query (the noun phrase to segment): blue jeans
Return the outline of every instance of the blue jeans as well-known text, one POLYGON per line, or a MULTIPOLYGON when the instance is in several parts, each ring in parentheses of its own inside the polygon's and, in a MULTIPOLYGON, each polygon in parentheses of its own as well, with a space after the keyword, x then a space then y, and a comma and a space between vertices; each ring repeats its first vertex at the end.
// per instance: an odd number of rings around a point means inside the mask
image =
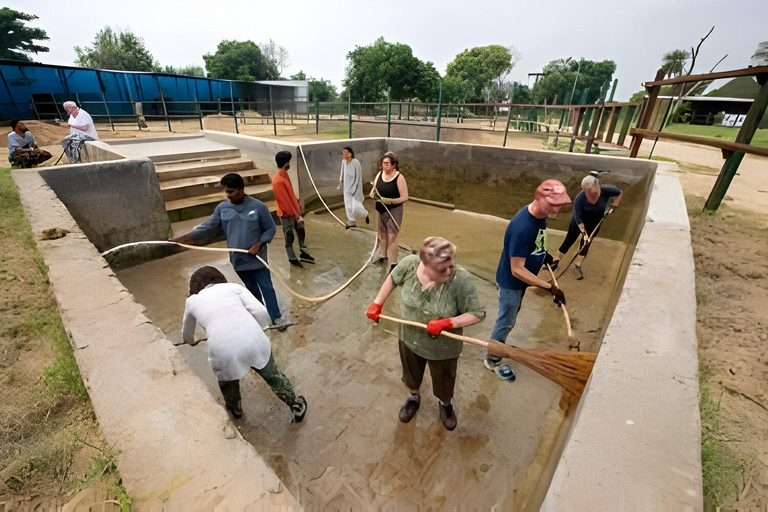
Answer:
POLYGON ((257 269, 237 271, 236 272, 245 286, 254 296, 258 300, 265 305, 273 324, 281 315, 281 314, 272 282, 269 270, 265 268, 257 269))
MULTIPOLYGON (((515 325, 517 316, 521 306, 525 290, 517 290, 501 287, 499 287, 499 309, 497 318, 490 338, 500 342, 505 343, 508 335, 515 325)), ((491 361, 498 363, 502 358, 488 354, 487 358, 491 361)))

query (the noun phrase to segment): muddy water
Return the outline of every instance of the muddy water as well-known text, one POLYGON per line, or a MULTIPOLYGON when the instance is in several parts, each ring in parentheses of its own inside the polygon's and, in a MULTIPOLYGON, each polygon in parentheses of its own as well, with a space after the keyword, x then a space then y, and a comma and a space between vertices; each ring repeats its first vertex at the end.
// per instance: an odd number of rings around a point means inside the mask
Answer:
MULTIPOLYGON (((385 322, 375 326, 365 318, 365 310, 385 277, 382 267, 372 266, 346 290, 330 301, 315 305, 297 301, 275 282, 280 306, 299 322, 284 332, 268 331, 277 363, 310 404, 304 423, 291 424, 291 414, 255 373, 242 380, 244 418, 235 424, 307 510, 380 510, 451 509, 469 505, 479 509, 522 507, 527 501, 562 429, 568 422, 559 406, 561 391, 557 385, 516 363, 511 364, 519 376, 515 382, 503 382, 482 366, 483 350, 467 345, 460 359, 455 402, 460 425, 453 433, 443 430, 428 376, 422 386, 422 407, 409 425, 398 422, 397 413, 409 392, 402 383, 395 328, 385 322)), ((493 278, 507 221, 408 203, 400 242, 416 249, 427 235, 442 235, 457 244, 457 262, 475 274, 480 298, 487 307, 487 320, 464 331, 469 336, 486 339, 492 330, 498 303, 493 278)), ((288 266, 279 229, 270 249, 270 261, 280 275, 304 295, 324 295, 345 281, 367 258, 373 243, 373 233, 345 231, 326 214, 307 216, 308 245, 318 264, 299 269, 288 266)), ((146 308, 146 315, 171 338, 178 337, 189 275, 202 264, 218 266, 232 281, 239 282, 227 259, 214 253, 190 251, 117 273, 120 280, 146 308)), ((586 280, 577 282, 570 272, 561 279, 575 331, 588 351, 598 347, 610 298, 625 249, 621 243, 597 239, 585 264, 586 280)), ((528 294, 509 342, 522 347, 566 348, 567 342, 561 314, 548 298, 528 294)), ((224 403, 207 362, 205 343, 178 348, 218 401, 224 403)), ((564 234, 554 231, 549 234, 550 252, 555 251, 564 234)), ((395 292, 384 309, 397 317, 399 305, 395 292)), ((188 230, 194 222, 175 226, 177 232, 188 230)))

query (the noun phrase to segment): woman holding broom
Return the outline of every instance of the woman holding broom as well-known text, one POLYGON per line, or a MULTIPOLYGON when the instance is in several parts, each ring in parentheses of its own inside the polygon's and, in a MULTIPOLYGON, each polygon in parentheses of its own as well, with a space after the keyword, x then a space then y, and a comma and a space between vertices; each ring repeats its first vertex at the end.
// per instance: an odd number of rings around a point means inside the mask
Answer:
POLYGON ((598 233, 601 220, 618 206, 622 196, 622 190, 612 186, 601 185, 597 177, 590 175, 582 179, 582 191, 575 197, 573 212, 568 231, 564 240, 559 249, 559 257, 552 266, 553 269, 557 268, 559 261, 580 236, 580 250, 573 264, 578 275, 576 280, 582 280, 584 276, 582 270, 582 263, 588 252, 590 246, 587 242, 592 240, 598 233), (606 208, 612 198, 610 209, 606 208))
POLYGON ((383 258, 387 258, 390 264, 390 272, 397 264, 397 255, 399 247, 398 237, 403 217, 403 203, 408 200, 408 190, 406 180, 400 172, 397 158, 394 153, 388 152, 381 158, 381 170, 374 180, 374 185, 369 197, 376 199, 375 208, 379 214, 378 231, 379 240, 383 253, 383 258))
POLYGON ((457 373, 458 358, 462 351, 463 342, 439 335, 444 330, 460 334, 463 327, 478 323, 485 318, 485 312, 478 298, 473 280, 468 272, 454 263, 455 246, 444 238, 430 237, 425 240, 418 255, 409 255, 398 264, 386 279, 373 303, 369 307, 366 314, 372 320, 378 322, 383 305, 396 286, 401 288, 401 306, 404 319, 428 324, 427 332, 416 327, 401 325, 399 333, 399 350, 403 371, 402 379, 411 393, 399 411, 399 420, 404 423, 409 422, 420 408, 420 387, 427 364, 429 365, 434 394, 438 398, 440 417, 445 428, 451 432, 457 425, 457 417, 452 401, 457 373))

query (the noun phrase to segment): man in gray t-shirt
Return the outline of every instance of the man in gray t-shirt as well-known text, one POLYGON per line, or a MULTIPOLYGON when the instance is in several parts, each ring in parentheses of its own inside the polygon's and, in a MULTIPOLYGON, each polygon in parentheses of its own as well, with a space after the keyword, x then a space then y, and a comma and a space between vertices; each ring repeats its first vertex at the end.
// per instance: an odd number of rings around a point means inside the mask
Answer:
POLYGON ((43 162, 53 157, 49 152, 38 149, 35 143, 34 135, 28 130, 22 121, 18 119, 13 119, 11 123, 12 132, 8 134, 8 149, 9 153, 8 158, 12 166, 17 167, 28 168, 43 162))
POLYGON ((230 253, 230 262, 246 288, 261 302, 265 305, 273 324, 283 331, 289 320, 282 317, 268 268, 260 260, 268 260, 267 245, 272 239, 277 230, 268 207, 262 202, 244 193, 244 179, 234 172, 223 176, 220 182, 224 188, 227 199, 216 207, 211 217, 188 233, 174 237, 169 241, 192 245, 196 245, 214 237, 222 230, 226 238, 228 247, 249 250, 248 254, 234 252, 230 253))

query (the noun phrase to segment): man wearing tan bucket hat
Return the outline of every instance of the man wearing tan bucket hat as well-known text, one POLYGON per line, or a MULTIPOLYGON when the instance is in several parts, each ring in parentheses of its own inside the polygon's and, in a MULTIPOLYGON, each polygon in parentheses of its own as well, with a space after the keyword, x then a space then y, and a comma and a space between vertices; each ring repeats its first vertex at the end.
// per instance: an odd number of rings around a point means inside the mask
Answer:
MULTIPOLYGON (((555 285, 537 277, 547 254, 547 245, 546 220, 548 216, 555 215, 563 206, 572 202, 561 182, 554 179, 547 179, 535 191, 535 200, 520 210, 510 222, 505 232, 504 243, 496 275, 496 282, 499 289, 499 312, 490 338, 503 343, 514 326, 526 288, 530 286, 538 287, 551 293, 554 297, 555 303, 565 304, 565 294, 555 285)), ((499 365, 502 358, 488 354, 484 365, 494 372, 499 365)))

